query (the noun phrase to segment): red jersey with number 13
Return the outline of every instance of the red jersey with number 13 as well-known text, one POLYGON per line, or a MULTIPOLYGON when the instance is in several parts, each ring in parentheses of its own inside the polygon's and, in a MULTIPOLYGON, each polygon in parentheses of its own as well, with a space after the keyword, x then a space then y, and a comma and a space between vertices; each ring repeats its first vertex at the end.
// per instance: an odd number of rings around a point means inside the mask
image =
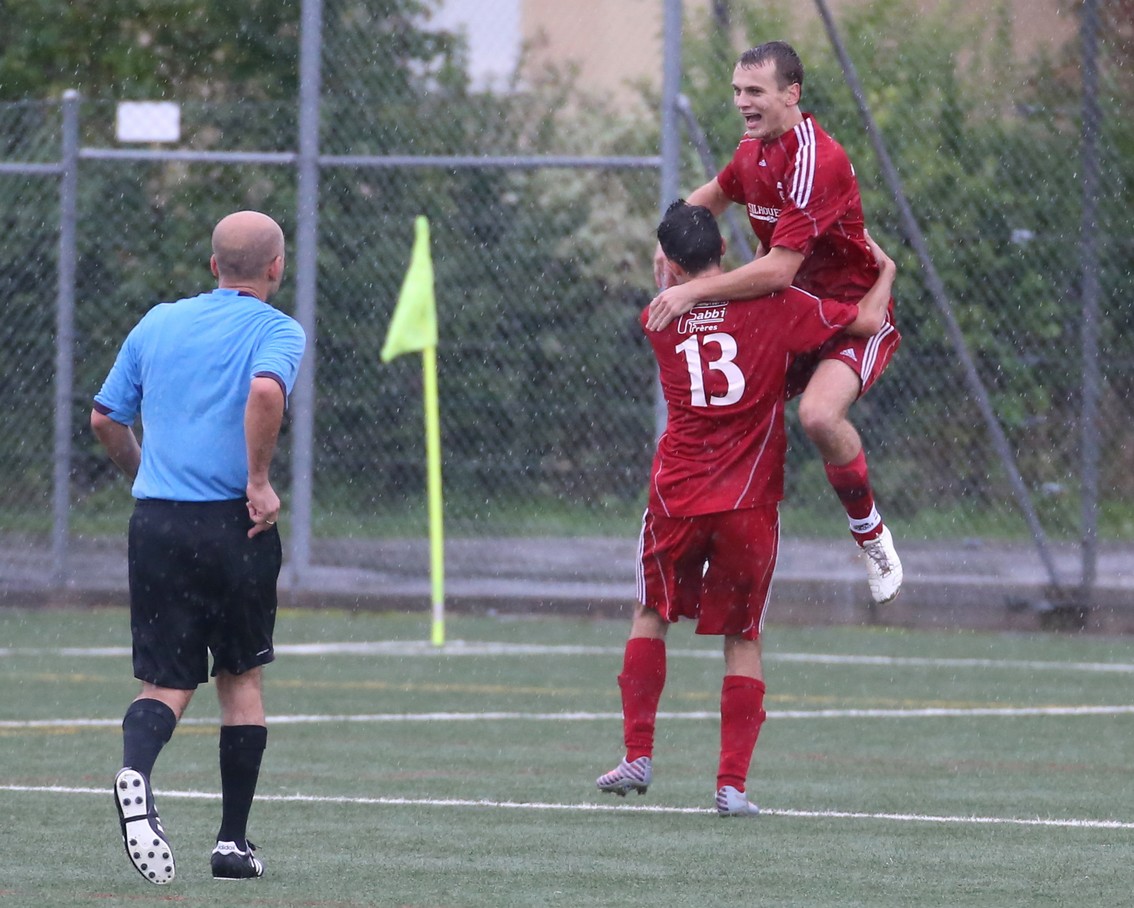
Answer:
POLYGON ((780 137, 769 141, 746 137, 741 140, 730 163, 717 175, 717 182, 728 199, 746 206, 751 227, 766 251, 780 245, 805 257, 793 283, 823 298, 858 301, 870 289, 878 275, 877 265, 864 238, 864 221, 860 191, 852 165, 843 147, 820 127, 810 114, 805 113, 801 122, 780 137))
MULTIPOLYGON (((821 300, 794 287, 753 301, 701 303, 660 331, 646 331, 657 358, 661 384, 668 410, 666 430, 659 441, 652 468, 648 508, 665 516, 684 517, 742 509, 778 502, 782 499, 786 438, 783 415, 786 371, 793 355, 815 349, 856 319, 858 304, 821 300)), ((640 316, 644 327, 649 308, 640 316)))

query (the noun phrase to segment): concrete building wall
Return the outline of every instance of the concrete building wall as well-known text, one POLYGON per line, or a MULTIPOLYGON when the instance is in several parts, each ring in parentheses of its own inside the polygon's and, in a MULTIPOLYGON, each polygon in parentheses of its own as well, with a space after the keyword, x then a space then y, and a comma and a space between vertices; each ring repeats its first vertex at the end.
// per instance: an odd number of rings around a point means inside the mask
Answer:
MULTIPOLYGON (((572 61, 578 66, 580 88, 603 96, 630 97, 629 84, 642 78, 654 84, 659 83, 663 0, 520 0, 520 32, 528 49, 528 66, 572 61)), ((1016 53, 1025 58, 1046 47, 1054 50, 1076 33, 1077 24, 1069 0, 1005 0, 1011 12, 1012 38, 1016 53)), ((974 27, 996 28, 1000 19, 992 10, 996 0, 920 0, 924 10, 938 12, 954 7, 958 15, 974 22, 974 27)), ((799 0, 794 9, 802 28, 820 24, 822 20, 811 0, 799 0)), ((868 0, 828 0, 836 20, 841 13, 868 0)), ((707 9, 711 0, 685 0, 686 11, 707 9)), ((752 43, 784 36, 752 35, 752 43)))

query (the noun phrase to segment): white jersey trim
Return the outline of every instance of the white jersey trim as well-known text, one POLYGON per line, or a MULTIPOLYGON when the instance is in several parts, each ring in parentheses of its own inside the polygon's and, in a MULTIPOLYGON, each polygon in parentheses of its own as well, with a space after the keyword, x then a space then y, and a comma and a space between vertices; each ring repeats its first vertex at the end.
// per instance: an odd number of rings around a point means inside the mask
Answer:
POLYGON ((810 203, 814 185, 816 165, 816 142, 813 122, 806 118, 793 129, 798 141, 798 148, 796 154, 796 167, 792 182, 791 197, 798 208, 806 209, 810 203))

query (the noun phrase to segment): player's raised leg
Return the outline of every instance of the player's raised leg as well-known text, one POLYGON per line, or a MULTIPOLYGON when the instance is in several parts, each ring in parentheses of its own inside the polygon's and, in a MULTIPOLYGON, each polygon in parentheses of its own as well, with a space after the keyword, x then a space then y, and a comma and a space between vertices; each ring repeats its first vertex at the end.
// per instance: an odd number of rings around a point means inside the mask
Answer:
MULTIPOLYGON (((866 557, 869 584, 873 600, 880 605, 898 596, 903 578, 902 566, 894 545, 892 535, 879 514, 870 481, 868 465, 860 436, 848 416, 850 406, 859 396, 862 381, 849 362, 845 364, 838 359, 825 359, 819 363, 801 398, 799 413, 802 427, 823 457, 827 478, 847 513, 851 533, 866 557)), ((859 360, 863 353, 848 345, 845 355, 859 360)))

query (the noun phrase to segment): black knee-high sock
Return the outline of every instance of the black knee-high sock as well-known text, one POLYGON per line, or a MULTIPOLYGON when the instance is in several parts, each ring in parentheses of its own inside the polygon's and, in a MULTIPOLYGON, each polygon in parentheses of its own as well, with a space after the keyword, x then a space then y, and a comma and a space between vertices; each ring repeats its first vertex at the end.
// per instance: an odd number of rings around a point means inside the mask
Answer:
POLYGON ((217 837, 217 841, 232 841, 242 850, 246 850, 246 832, 248 819, 254 796, 263 753, 266 747, 267 728, 256 725, 222 726, 220 730, 219 753, 222 794, 222 821, 217 837))
POLYGON ((123 766, 132 768, 149 778, 161 749, 170 740, 177 723, 176 714, 164 703, 156 699, 144 698, 133 701, 126 712, 122 721, 123 739, 123 766))

